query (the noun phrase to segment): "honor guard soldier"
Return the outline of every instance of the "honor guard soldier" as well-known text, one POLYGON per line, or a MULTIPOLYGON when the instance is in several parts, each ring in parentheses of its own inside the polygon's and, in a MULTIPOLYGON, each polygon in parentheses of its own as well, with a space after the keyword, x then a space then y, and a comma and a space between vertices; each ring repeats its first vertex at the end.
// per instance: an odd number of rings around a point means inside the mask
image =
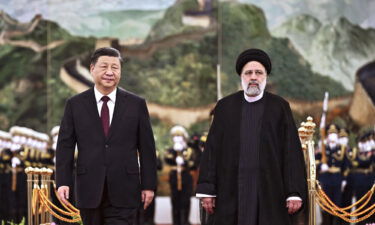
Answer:
POLYGON ((195 154, 194 159, 196 167, 193 172, 193 184, 194 190, 196 189, 196 185, 198 181, 199 173, 199 167, 202 155, 207 138, 207 132, 204 132, 202 135, 198 136, 198 140, 197 138, 196 143, 194 146, 195 154))
POLYGON ((199 177, 198 171, 202 152, 200 148, 200 141, 201 135, 197 134, 193 134, 189 139, 188 143, 188 147, 189 147, 193 150, 192 159, 194 161, 194 165, 190 168, 190 172, 192 176, 193 182, 193 191, 195 191, 196 185, 198 181, 198 175, 199 177))
MULTIPOLYGON (((49 139, 50 139, 48 135, 44 133, 37 132, 36 134, 37 138, 37 142, 36 147, 38 150, 38 166, 41 167, 47 167, 47 162, 49 157, 48 150, 48 145, 49 139)), ((48 162, 49 164, 52 162, 48 162)))
POLYGON ((43 167, 46 167, 55 171, 55 155, 57 139, 58 138, 59 126, 56 126, 52 128, 50 134, 51 135, 50 138, 48 136, 48 140, 47 144, 48 148, 42 154, 42 161, 43 167))
MULTIPOLYGON (((355 162, 355 158, 357 154, 356 152, 358 151, 356 147, 352 148, 349 145, 349 131, 346 129, 341 128, 339 134, 339 142, 341 146, 341 149, 345 149, 345 155, 344 159, 345 165, 345 170, 343 174, 345 178, 346 184, 343 190, 342 197, 342 206, 346 207, 352 204, 352 200, 354 196, 354 191, 353 187, 354 183, 354 177, 353 170, 355 162)), ((343 224, 349 224, 348 222, 342 221, 343 224)))
POLYGON ((189 225, 190 199, 192 192, 193 186, 192 177, 190 173, 190 169, 194 167, 193 150, 192 148, 188 147, 187 142, 188 138, 188 134, 184 127, 177 125, 172 128, 170 132, 173 142, 173 147, 169 148, 166 153, 165 157, 165 161, 168 165, 172 166, 169 176, 169 181, 171 190, 172 208, 172 213, 173 225, 189 225))
POLYGON ((33 152, 32 153, 34 142, 33 134, 34 136, 34 131, 28 128, 15 126, 10 129, 10 133, 12 134, 13 150, 18 154, 15 154, 19 157, 20 163, 24 163, 24 167, 29 167, 33 165, 31 163, 32 161, 30 157, 33 152))
MULTIPOLYGON (((371 188, 374 183, 375 179, 374 168, 374 156, 373 152, 374 148, 373 131, 362 136, 359 140, 358 146, 358 150, 354 150, 352 156, 353 160, 351 162, 352 168, 351 172, 352 176, 352 181, 353 193, 357 201, 363 197, 371 188)), ((364 221, 357 224, 362 225, 370 223, 375 221, 374 215, 364 221)), ((369 201, 368 207, 374 203, 374 198, 373 197, 370 203, 369 201)))
MULTIPOLYGON (((328 133, 325 153, 326 155, 326 162, 322 162, 320 167, 320 171, 319 180, 321 184, 324 191, 328 196, 339 208, 342 204, 342 194, 343 176, 342 171, 343 173, 345 165, 344 161, 345 151, 342 150, 342 148, 338 142, 338 127, 332 123, 328 128, 327 135, 328 133)), ((336 224, 337 218, 325 212, 322 212, 323 221, 322 225, 331 225, 336 224)))
POLYGON ((27 223, 27 177, 24 171, 26 167, 32 166, 35 167, 43 167, 41 159, 42 154, 46 152, 47 143, 49 139, 48 135, 35 131, 29 128, 24 127, 20 127, 14 126, 10 130, 12 137, 12 145, 11 149, 13 153, 13 156, 11 161, 12 165, 11 192, 10 196, 11 200, 10 210, 14 223, 20 224, 24 217, 27 223))
POLYGON ((200 159, 202 152, 201 152, 199 147, 200 137, 202 135, 197 134, 193 134, 195 135, 192 135, 188 142, 188 147, 192 148, 194 155, 193 153, 194 161, 194 167, 192 168, 191 169, 195 171, 197 170, 199 165, 200 159))
POLYGON ((10 198, 9 198, 11 190, 11 171, 12 169, 11 164, 11 160, 13 156, 11 149, 12 142, 11 141, 11 134, 6 132, 2 131, 0 133, 0 203, 1 201, 0 208, 0 224, 9 225, 11 224, 11 219, 9 207, 10 202, 10 198))
POLYGON ((10 200, 10 204, 9 207, 12 219, 15 224, 20 224, 24 218, 27 220, 27 179, 26 175, 24 171, 25 167, 25 160, 26 150, 32 142, 27 142, 27 137, 31 137, 33 135, 33 131, 31 129, 23 127, 16 127, 11 127, 10 132, 12 136, 12 145, 11 149, 13 153, 13 156, 11 160, 11 167, 12 165, 11 174, 11 191, 9 196, 10 200))
MULTIPOLYGON (((315 160, 316 168, 320 168, 322 163, 322 144, 326 145, 325 144, 325 143, 322 142, 324 141, 319 141, 318 144, 315 149, 315 160)), ((318 178, 320 175, 320 169, 316 169, 318 170, 316 171, 318 178)))

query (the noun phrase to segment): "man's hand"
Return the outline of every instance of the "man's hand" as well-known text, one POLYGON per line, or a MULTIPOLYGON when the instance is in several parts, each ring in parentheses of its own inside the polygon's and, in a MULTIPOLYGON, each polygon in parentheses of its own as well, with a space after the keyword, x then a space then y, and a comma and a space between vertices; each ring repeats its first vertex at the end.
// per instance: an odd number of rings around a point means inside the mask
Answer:
POLYGON ((215 203, 215 198, 213 197, 203 197, 205 198, 201 198, 201 202, 202 206, 206 211, 207 213, 212 214, 214 213, 215 203))
POLYGON ((69 187, 67 186, 60 186, 57 191, 58 192, 58 196, 61 201, 62 199, 62 202, 66 204, 68 203, 69 195, 69 187))
POLYGON ((150 190, 143 190, 142 193, 142 201, 144 204, 144 209, 145 209, 150 205, 153 200, 154 196, 154 191, 150 190))
POLYGON ((298 211, 301 207, 302 205, 302 201, 300 200, 288 200, 286 206, 288 208, 288 212, 289 214, 293 214, 298 211))

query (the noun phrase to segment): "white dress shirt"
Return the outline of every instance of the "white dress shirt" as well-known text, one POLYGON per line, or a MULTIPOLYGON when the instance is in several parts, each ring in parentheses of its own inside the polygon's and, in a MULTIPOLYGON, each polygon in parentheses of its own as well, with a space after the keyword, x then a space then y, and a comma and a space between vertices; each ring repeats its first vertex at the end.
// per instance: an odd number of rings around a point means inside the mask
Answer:
MULTIPOLYGON (((116 98, 117 88, 115 88, 111 93, 107 95, 110 99, 107 103, 107 105, 109 109, 109 121, 111 125, 111 121, 112 121, 115 104, 116 98)), ((104 95, 97 90, 96 86, 95 85, 94 90, 95 98, 96 100, 99 117, 101 116, 101 111, 103 103, 103 102, 101 99, 104 95)))
MULTIPOLYGON (((251 103, 252 102, 258 101, 259 100, 263 97, 264 93, 264 91, 262 91, 258 96, 252 97, 248 96, 244 91, 244 97, 246 101, 251 103)), ((196 197, 200 198, 209 197, 216 197, 216 195, 208 195, 206 194, 198 193, 197 192, 196 197)), ((292 196, 287 198, 287 201, 292 200, 299 200, 301 201, 302 199, 300 197, 296 196, 292 196)))
POLYGON ((246 101, 251 103, 252 102, 258 101, 259 100, 263 97, 264 93, 264 92, 263 90, 260 94, 254 97, 251 97, 247 95, 246 94, 244 91, 244 97, 246 101))

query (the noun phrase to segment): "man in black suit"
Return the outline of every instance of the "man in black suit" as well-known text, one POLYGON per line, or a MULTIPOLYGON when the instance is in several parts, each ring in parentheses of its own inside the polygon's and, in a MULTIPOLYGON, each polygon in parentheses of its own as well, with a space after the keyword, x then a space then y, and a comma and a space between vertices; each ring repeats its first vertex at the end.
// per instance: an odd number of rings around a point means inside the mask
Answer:
POLYGON ((80 210, 84 225, 108 224, 112 225, 121 224, 132 224, 135 212, 142 200, 144 209, 150 204, 153 199, 156 186, 156 166, 155 145, 147 108, 145 100, 135 95, 117 87, 121 77, 121 65, 122 59, 118 50, 111 48, 100 48, 95 51, 91 58, 90 70, 95 83, 94 87, 67 100, 64 115, 61 122, 56 154, 56 179, 59 197, 65 202, 69 197, 69 188, 73 182, 74 149, 77 144, 78 152, 75 180, 77 206, 80 210))

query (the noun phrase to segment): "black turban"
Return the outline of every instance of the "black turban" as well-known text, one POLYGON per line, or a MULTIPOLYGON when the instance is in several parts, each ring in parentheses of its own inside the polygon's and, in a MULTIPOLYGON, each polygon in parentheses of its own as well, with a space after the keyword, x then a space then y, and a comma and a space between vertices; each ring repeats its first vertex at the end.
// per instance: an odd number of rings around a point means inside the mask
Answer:
POLYGON ((249 62, 252 61, 256 61, 262 64, 265 68, 267 72, 267 74, 270 74, 272 68, 271 61, 267 53, 259 49, 248 49, 244 51, 238 56, 236 63, 236 72, 240 75, 244 66, 249 62))

